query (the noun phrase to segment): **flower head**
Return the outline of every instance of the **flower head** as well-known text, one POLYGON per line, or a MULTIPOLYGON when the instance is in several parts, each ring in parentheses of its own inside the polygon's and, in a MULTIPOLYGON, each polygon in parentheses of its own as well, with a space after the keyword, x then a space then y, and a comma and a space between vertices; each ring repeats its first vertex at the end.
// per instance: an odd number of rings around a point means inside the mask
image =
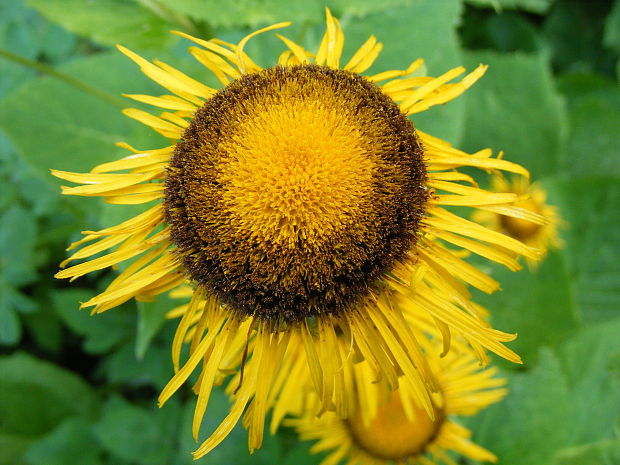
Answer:
POLYGON ((549 250, 561 247, 562 243, 558 230, 564 225, 564 221, 560 217, 556 207, 547 203, 547 193, 539 183, 531 183, 526 179, 517 176, 510 181, 497 173, 491 180, 491 188, 494 192, 503 193, 513 193, 519 196, 521 200, 514 205, 521 211, 520 215, 505 216, 501 211, 486 210, 479 210, 474 213, 474 219, 492 229, 499 231, 539 250, 540 254, 536 257, 526 257, 529 267, 534 269, 540 260, 544 257, 549 250))
POLYGON ((470 431, 454 421, 453 415, 474 415, 480 410, 502 399, 508 391, 503 387, 505 380, 493 377, 495 369, 481 369, 476 359, 465 351, 452 351, 446 358, 441 358, 437 347, 431 347, 427 354, 431 368, 437 379, 439 389, 433 396, 433 418, 418 404, 409 384, 404 379, 397 391, 386 391, 381 384, 374 383, 368 367, 362 363, 353 366, 357 406, 346 420, 329 411, 318 418, 311 409, 305 411, 298 418, 287 420, 287 424, 296 427, 301 439, 317 441, 310 451, 329 453, 320 465, 334 464, 344 459, 351 465, 386 465, 390 463, 429 465, 439 463, 454 464, 448 452, 454 452, 475 460, 484 461, 496 461, 495 455, 470 441, 470 431))
POLYGON ((204 455, 224 439, 243 414, 251 450, 261 446, 266 411, 279 401, 300 349, 323 408, 347 415, 346 397, 349 381, 341 368, 351 357, 365 360, 376 379, 393 391, 404 373, 421 408, 434 417, 432 394, 438 385, 409 322, 411 312, 421 312, 442 332, 447 350, 453 333, 466 339, 483 358, 485 348, 517 363, 520 358, 503 344, 515 337, 489 327, 469 298, 466 283, 492 293, 500 284, 463 260, 456 249, 462 248, 518 270, 514 255, 536 256, 536 251, 520 242, 448 212, 445 206, 492 207, 514 216, 515 193, 495 194, 478 188, 472 178, 456 170, 464 166, 528 176, 526 170, 485 150, 470 155, 414 128, 408 117, 459 96, 487 69, 482 65, 456 83, 451 82, 466 71, 458 67, 436 78, 414 75, 424 62, 417 60, 406 68, 362 77, 382 48, 373 36, 340 68, 344 36, 339 23, 327 10, 327 29, 316 55, 280 35, 286 48, 274 68, 260 69, 243 50, 248 40, 257 34, 289 25, 283 22, 258 31, 235 44, 182 35, 197 44, 189 52, 218 78, 224 87, 216 91, 157 59, 152 63, 122 47, 118 48, 170 93, 159 97, 132 94, 131 98, 166 110, 157 115, 131 108, 124 112, 172 140, 168 147, 142 151, 123 145, 134 153, 121 160, 97 166, 89 173, 53 172, 56 177, 83 185, 62 188, 66 195, 102 196, 110 204, 150 204, 143 213, 116 226, 91 232, 70 248, 86 245, 66 260, 90 259, 58 272, 58 278, 73 278, 129 260, 133 261, 103 292, 82 305, 101 313, 131 299, 151 299, 188 281, 193 290, 173 342, 174 376, 159 397, 163 404, 200 365, 193 433, 196 437, 213 385, 233 373, 230 391, 234 401, 229 416, 197 450, 196 457, 204 455), (182 341, 189 342, 189 358, 181 364, 182 341), (113 247, 105 256, 89 258, 113 247))

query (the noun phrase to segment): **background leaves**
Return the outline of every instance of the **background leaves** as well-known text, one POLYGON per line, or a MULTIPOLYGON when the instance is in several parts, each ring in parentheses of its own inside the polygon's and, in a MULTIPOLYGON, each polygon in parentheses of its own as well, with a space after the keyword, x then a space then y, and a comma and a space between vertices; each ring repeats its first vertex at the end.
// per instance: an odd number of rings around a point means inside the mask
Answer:
MULTIPOLYGON (((163 317, 175 302, 127 303, 122 308, 93 317, 77 307, 113 278, 112 271, 84 277, 71 286, 52 278, 69 242, 82 230, 98 227, 132 214, 130 209, 110 209, 94 200, 61 198, 49 168, 85 170, 124 153, 112 144, 121 139, 143 148, 161 145, 160 137, 119 113, 126 103, 119 94, 162 92, 112 46, 119 42, 149 57, 167 61, 210 85, 217 85, 209 74, 184 53, 188 43, 166 32, 173 28, 201 36, 236 41, 254 29, 278 21, 293 20, 294 24, 283 33, 311 50, 317 47, 324 28, 324 4, 318 1, 284 0, 176 0, 18 0, 0 2, 0 48, 21 58, 22 62, 1 58, 0 89, 0 349, 0 465, 50 465, 71 463, 93 465, 190 464, 194 444, 190 432, 194 398, 187 388, 160 410, 153 401, 171 374, 169 350, 174 324, 163 317)), ((326 2, 341 20, 346 33, 345 58, 373 33, 385 46, 374 71, 403 66, 422 56, 431 75, 438 75, 461 63, 471 69, 482 62, 490 65, 487 75, 459 100, 415 118, 416 126, 472 151, 488 146, 527 166, 549 191, 549 198, 567 222, 564 248, 551 254, 537 270, 512 273, 484 264, 502 284, 502 292, 477 298, 492 311, 495 326, 521 334, 513 346, 527 362, 522 368, 502 364, 502 373, 510 379, 510 397, 471 420, 475 440, 497 453, 501 464, 578 465, 620 464, 619 422, 620 404, 620 175, 620 1, 542 0, 334 0, 326 2)), ((246 432, 240 428, 206 459, 211 463, 310 465, 320 460, 287 429, 267 438, 262 449, 250 457, 245 448, 246 432)), ((258 62, 268 67, 283 45, 267 35, 252 39, 247 49, 258 62)), ((205 434, 215 426, 229 406, 223 393, 216 389, 205 423, 205 434)))

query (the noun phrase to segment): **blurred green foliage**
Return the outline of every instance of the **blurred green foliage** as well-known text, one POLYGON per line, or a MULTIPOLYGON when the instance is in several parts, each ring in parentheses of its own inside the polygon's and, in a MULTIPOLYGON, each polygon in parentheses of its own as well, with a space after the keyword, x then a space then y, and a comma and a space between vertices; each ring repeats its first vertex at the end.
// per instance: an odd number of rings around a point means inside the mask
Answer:
MULTIPOLYGON (((185 54, 186 43, 166 31, 176 29, 203 36, 237 40, 255 28, 286 19, 295 23, 285 34, 312 49, 318 45, 324 26, 323 2, 298 0, 176 0, 4 0, 0 2, 0 48, 39 65, 35 67, 0 58, 0 318, 0 465, 112 465, 191 464, 193 395, 187 387, 161 410, 154 405, 157 394, 170 376, 169 346, 175 325, 163 316, 176 302, 132 303, 94 318, 77 306, 114 277, 111 271, 84 277, 73 285, 52 278, 68 244, 80 231, 109 224, 131 214, 131 209, 107 207, 93 200, 62 198, 48 168, 80 171, 120 156, 114 142, 124 140, 143 149, 160 145, 160 138, 119 113, 120 93, 159 93, 159 89, 112 47, 119 42, 150 58, 160 58, 213 85, 212 78, 185 54)), ((503 291, 478 299, 491 310, 496 327, 521 333, 513 347, 524 356, 524 367, 501 365, 513 391, 505 401, 471 420, 475 440, 497 453, 500 464, 535 463, 539 465, 610 465, 620 463, 620 214, 620 1, 538 0, 335 0, 326 2, 345 26, 345 57, 373 33, 385 44, 375 70, 401 67, 422 56, 432 76, 462 63, 471 68, 481 62, 490 64, 489 73, 460 100, 425 113, 414 121, 418 127, 474 151, 488 146, 527 166, 549 191, 550 199, 570 225, 562 233, 567 246, 551 254, 537 270, 512 273, 484 264, 502 283, 503 291)), ((251 456, 245 451, 246 433, 238 426, 229 438, 203 461, 215 464, 315 464, 319 460, 285 428, 251 456)), ((276 39, 264 36, 249 43, 248 51, 267 66, 283 47, 276 39)), ((229 406, 218 389, 204 423, 205 431, 212 430, 229 406)))

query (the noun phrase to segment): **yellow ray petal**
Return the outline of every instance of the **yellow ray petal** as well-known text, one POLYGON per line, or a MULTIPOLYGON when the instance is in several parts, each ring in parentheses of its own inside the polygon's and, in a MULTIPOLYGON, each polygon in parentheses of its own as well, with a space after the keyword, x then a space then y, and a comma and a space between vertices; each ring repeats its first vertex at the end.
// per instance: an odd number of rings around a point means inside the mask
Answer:
POLYGON ((358 49, 343 69, 358 73, 362 73, 372 65, 382 49, 382 44, 378 43, 374 35, 371 35, 367 41, 358 49))
POLYGON ((243 53, 243 49, 249 40, 250 39, 255 36, 268 31, 282 28, 290 26, 291 22, 282 22, 263 28, 252 33, 243 38, 238 44, 236 52, 239 70, 243 74, 250 72, 255 72, 261 69, 256 65, 243 53))
POLYGON ((309 54, 303 48, 294 42, 283 36, 279 34, 276 34, 277 37, 284 42, 300 63, 309 63, 309 54))
POLYGON ((319 65, 325 65, 334 68, 338 68, 344 42, 344 36, 339 21, 332 16, 330 10, 326 6, 326 31, 324 35, 318 51, 315 62, 319 65))
POLYGON ((184 110, 192 112, 198 108, 197 106, 183 99, 169 95, 164 95, 157 97, 140 94, 121 94, 124 96, 140 102, 166 109, 179 110, 184 110))

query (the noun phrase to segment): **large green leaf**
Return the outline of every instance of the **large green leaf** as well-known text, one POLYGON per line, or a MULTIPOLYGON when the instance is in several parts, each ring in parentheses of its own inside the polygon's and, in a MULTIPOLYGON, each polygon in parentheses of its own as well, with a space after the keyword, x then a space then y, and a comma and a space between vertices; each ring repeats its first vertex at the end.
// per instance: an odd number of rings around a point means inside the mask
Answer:
MULTIPOLYGON (((117 158, 126 152, 114 147, 116 141, 131 139, 135 144, 150 140, 159 145, 161 138, 153 136, 140 124, 130 120, 119 112, 119 108, 99 98, 51 77, 44 77, 25 84, 2 100, 3 111, 0 115, 0 124, 21 154, 45 179, 53 180, 49 173, 50 168, 73 171, 89 171, 94 165, 117 158)), ((80 60, 61 68, 63 72, 88 83, 113 95, 123 92, 142 93, 154 88, 127 58, 116 52, 103 54, 80 60)))
POLYGON ((15 286, 23 285, 32 281, 36 276, 35 269, 37 262, 34 249, 36 241, 37 229, 37 224, 32 214, 26 209, 20 206, 14 206, 3 213, 0 219, 0 273, 3 280, 15 286))
POLYGON ((475 9, 468 9, 465 13, 460 31, 460 38, 464 47, 470 49, 491 49, 502 52, 513 52, 518 51, 526 53, 539 53, 545 49, 546 45, 537 27, 527 18, 520 13, 505 11, 500 14, 491 14, 487 11, 475 9))
POLYGON ((101 449, 98 445, 91 430, 93 424, 81 418, 69 418, 48 434, 35 442, 28 450, 24 456, 25 461, 30 465, 57 465, 80 464, 97 465, 101 464, 101 449))
POLYGON ((135 327, 135 317, 132 313, 133 305, 129 304, 129 308, 114 309, 102 314, 91 316, 88 309, 80 309, 79 305, 93 297, 94 291, 78 288, 51 291, 51 299, 52 307, 63 322, 67 326, 74 332, 84 338, 83 347, 86 352, 94 354, 104 353, 126 341, 130 340, 135 327))
POLYGON ((29 335, 33 339, 37 346, 46 351, 53 354, 58 354, 63 344, 64 335, 62 325, 60 321, 54 312, 50 311, 49 307, 47 305, 43 306, 39 306, 35 312, 23 316, 23 322, 29 335))
POLYGON ((12 355, 0 357, 0 413, 3 432, 17 434, 34 436, 47 433, 67 417, 76 416, 90 418, 98 413, 98 400, 88 385, 76 375, 52 364, 35 358, 24 353, 17 353, 12 355))
POLYGON ((597 442, 592 444, 564 449, 558 452, 553 465, 617 465, 620 461, 620 439, 615 439, 597 442))
POLYGON ((573 419, 573 408, 568 381, 557 356, 550 349, 543 349, 540 354, 538 365, 529 372, 512 374, 509 378, 510 393, 504 401, 489 408, 473 419, 475 435, 474 440, 496 454, 499 458, 498 465, 527 464, 549 464, 557 449, 566 447, 569 443, 573 419))
POLYGON ((318 453, 320 452, 310 453, 310 449, 314 443, 306 441, 307 442, 300 442, 289 451, 285 455, 280 465, 314 465, 321 462, 327 454, 326 452, 318 453))
POLYGON ((573 286, 579 318, 585 322, 617 316, 620 308, 620 264, 617 251, 620 250, 620 219, 618 215, 620 208, 620 179, 599 178, 571 179, 559 180, 549 185, 568 225, 563 234, 566 240, 566 254, 571 282, 573 286))
POLYGON ((471 421, 474 427, 475 435, 474 439, 497 454, 500 459, 499 464, 532 463, 564 465, 581 463, 575 457, 582 457, 585 465, 592 456, 605 457, 608 450, 596 451, 601 445, 576 450, 576 446, 615 437, 615 429, 620 411, 620 372, 616 364, 620 353, 620 341, 617 336, 620 329, 620 317, 612 321, 595 325, 575 332, 554 350, 542 348, 536 368, 521 373, 513 372, 508 374, 510 393, 506 400, 481 413, 471 421))
POLYGON ((566 117, 565 108, 561 97, 555 90, 549 66, 545 57, 520 54, 505 55, 489 52, 468 52, 465 61, 471 66, 481 63, 489 64, 489 70, 479 83, 470 90, 467 106, 465 148, 472 151, 487 147, 504 151, 507 159, 522 164, 536 177, 552 174, 557 170, 566 134, 566 117))
POLYGON ((577 104, 570 112, 571 132, 567 149, 563 154, 563 166, 564 170, 583 175, 612 175, 620 178, 620 153, 617 149, 620 145, 620 113, 608 100, 593 97, 577 104))
POLYGON ((27 435, 19 435, 0 433, 0 452, 0 465, 24 465, 25 463, 21 458, 24 453, 37 438, 27 435))
POLYGON ((379 2, 375 0, 331 0, 325 3, 333 10, 334 14, 344 17, 346 16, 363 17, 369 14, 381 12, 391 9, 402 9, 407 8, 414 4, 420 0, 386 0, 379 2))
POLYGON ((615 437, 615 427, 620 418, 620 370, 618 364, 620 357, 620 316, 617 311, 615 319, 585 327, 563 343, 559 349, 558 354, 571 389, 571 394, 574 414, 571 424, 571 444, 585 444, 603 439, 615 437))
MULTIPOLYGON (((26 7, 24 0, 0 1, 0 48, 5 50, 16 51, 22 56, 32 59, 42 58, 49 62, 56 62, 63 61, 74 51, 77 38, 60 27, 47 21, 34 11, 26 7)), ((2 59, 2 73, 0 73, 0 97, 10 90, 17 87, 36 75, 34 71, 19 64, 10 62, 2 59)))
POLYGON ((611 6, 610 2, 571 0, 564 0, 558 2, 545 19, 543 30, 550 46, 551 58, 555 68, 564 71, 597 71, 612 74, 617 58, 617 53, 610 49, 603 47, 602 43, 606 20, 611 6), (579 31, 578 35, 574 31, 579 31))
MULTIPOLYGON (((242 428, 241 424, 237 424, 232 431, 221 444, 216 447, 204 460, 216 464, 261 465, 281 464, 282 453, 279 435, 271 436, 266 428, 262 447, 250 455, 247 448, 248 438, 247 432, 242 428)), ((191 399, 184 407, 180 430, 179 463, 186 465, 191 465, 190 452, 196 450, 197 446, 209 436, 227 415, 231 404, 221 387, 214 387, 206 414, 202 421, 201 432, 198 444, 193 441, 191 431, 195 402, 195 398, 191 399)), ((315 459, 314 463, 318 463, 315 459)))
POLYGON ((480 6, 491 7, 499 11, 503 9, 519 9, 541 14, 546 13, 554 2, 554 0, 467 0, 465 1, 473 5, 480 6))
MULTIPOLYGON (((173 374, 170 346, 173 337, 167 334, 165 340, 151 345, 140 360, 136 357, 134 340, 129 341, 108 355, 102 360, 101 369, 109 383, 120 384, 133 387, 150 386, 160 391, 167 383, 173 374)), ((147 401, 155 403, 155 395, 147 401)))
POLYGON ((586 73, 575 73, 568 75, 564 75, 559 81, 560 90, 567 96, 570 124, 570 132, 566 149, 562 154, 562 170, 575 176, 613 176, 620 177, 620 130, 620 90, 617 83, 605 76, 586 73))
MULTIPOLYGON (((203 0, 178 0, 170 3, 169 7, 177 12, 195 19, 202 20, 215 27, 228 27, 249 26, 253 28, 282 21, 319 23, 323 21, 325 16, 323 2, 310 2, 303 0, 242 0, 231 2, 224 0, 207 1, 203 0)), ((348 16, 361 17, 376 12, 398 7, 404 7, 412 4, 416 0, 388 0, 380 2, 372 0, 331 0, 324 3, 332 10, 332 14, 342 17, 348 16)))
POLYGON ((0 344, 5 345, 14 345, 21 339, 22 331, 22 325, 15 309, 15 298, 21 295, 13 287, 4 282, 0 282, 0 344))
POLYGON ((611 12, 607 18, 605 25, 604 38, 604 44, 608 47, 613 49, 620 54, 620 1, 616 0, 613 8, 611 12))
MULTIPOLYGON (((432 0, 419 0, 404 8, 394 8, 378 14, 369 15, 362 20, 353 20, 345 27, 345 39, 344 56, 347 60, 368 38, 370 34, 374 34, 384 47, 375 64, 367 73, 374 73, 392 69, 404 69, 415 59, 424 57, 429 75, 436 76, 462 64, 460 49, 455 29, 459 23, 462 7, 459 0, 446 0, 439 2, 432 0)), ((421 114, 414 115, 413 120, 415 125, 422 130, 446 139, 453 143, 458 143, 463 133, 464 102, 462 96, 460 100, 448 103, 445 107, 435 107, 421 114)))
MULTIPOLYGON (((320 23, 324 21, 325 15, 323 4, 316 2, 309 2, 302 0, 245 0, 230 2, 223 0, 208 1, 202 0, 178 0, 168 6, 172 9, 183 15, 199 20, 203 20, 211 26, 226 28, 245 26, 253 28, 282 21, 320 23)), ((411 4, 414 0, 391 0, 380 2, 369 0, 330 0, 326 5, 331 9, 333 14, 340 17, 349 16, 362 17, 371 13, 397 7, 401 7, 411 4)))
POLYGON ((94 434, 104 449, 124 460, 139 464, 150 465, 167 464, 171 462, 177 437, 178 425, 180 411, 174 402, 165 409, 148 410, 133 405, 118 397, 112 397, 105 405, 102 418, 93 427, 94 434))
POLYGON ((490 309, 493 326, 502 330, 518 334, 516 341, 509 344, 522 358, 527 366, 533 362, 541 346, 557 344, 577 325, 575 305, 572 298, 572 288, 570 278, 566 268, 565 258, 562 253, 551 253, 536 270, 526 270, 515 273, 505 269, 494 269, 493 277, 501 283, 502 289, 491 296, 479 293, 475 299, 490 309))
POLYGON ((320 21, 324 14, 322 5, 317 2, 309 2, 302 0, 239 0, 232 2, 221 0, 206 1, 202 0, 178 0, 170 3, 169 7, 182 14, 205 22, 211 26, 227 28, 245 26, 256 27, 283 21, 291 21, 300 22, 307 21, 316 22, 320 21))
POLYGON ((36 268, 38 261, 35 249, 37 230, 37 224, 33 214, 19 205, 15 205, 0 214, 0 344, 12 345, 18 342, 21 336, 21 324, 16 312, 33 310, 36 304, 21 292, 19 288, 36 280, 36 268))
POLYGON ((132 1, 120 0, 98 0, 94 2, 86 0, 28 0, 28 4, 34 8, 51 21, 61 25, 68 30, 74 33, 91 39, 105 45, 113 45, 119 43, 140 49, 148 48, 165 49, 175 40, 169 33, 171 25, 147 9, 132 1))
POLYGON ((159 295, 154 302, 138 302, 138 321, 135 354, 138 359, 143 358, 152 340, 163 326, 166 321, 166 313, 179 304, 165 295, 159 295))

